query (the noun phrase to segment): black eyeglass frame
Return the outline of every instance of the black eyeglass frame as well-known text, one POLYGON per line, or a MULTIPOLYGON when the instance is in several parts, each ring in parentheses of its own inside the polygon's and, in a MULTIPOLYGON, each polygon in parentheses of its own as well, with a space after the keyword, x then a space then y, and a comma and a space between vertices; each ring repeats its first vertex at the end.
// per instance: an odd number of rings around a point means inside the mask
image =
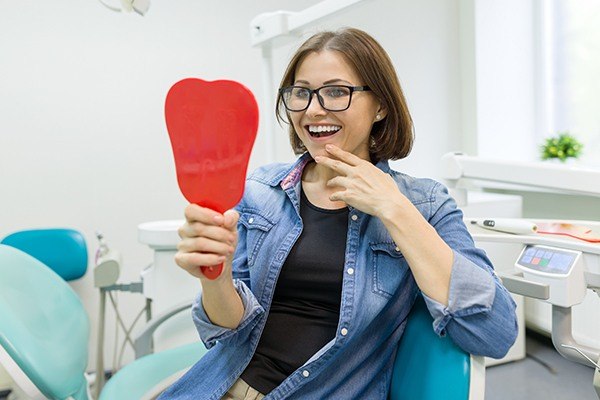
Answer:
POLYGON ((281 97, 284 106, 288 111, 293 112, 298 112, 305 111, 310 105, 314 96, 312 95, 316 94, 319 103, 322 108, 330 112, 339 112, 347 110, 350 107, 353 93, 356 91, 371 91, 370 86, 361 86, 339 85, 325 85, 320 87, 316 89, 312 89, 302 86, 293 85, 291 86, 283 87, 279 89, 279 93, 281 97), (347 88, 350 92, 347 107, 342 109, 332 110, 326 107, 325 108, 323 97, 319 94, 320 90, 328 87, 342 87, 347 88), (307 104, 304 108, 300 109, 290 109, 287 104, 285 98, 285 92, 295 88, 307 90, 310 95, 307 104))

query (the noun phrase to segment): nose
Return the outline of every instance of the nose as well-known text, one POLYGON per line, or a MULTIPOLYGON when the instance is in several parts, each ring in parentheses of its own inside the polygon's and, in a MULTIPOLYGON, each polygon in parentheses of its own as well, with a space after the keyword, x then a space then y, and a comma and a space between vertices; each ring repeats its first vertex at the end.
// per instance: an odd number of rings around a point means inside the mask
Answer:
POLYGON ((313 93, 311 99, 310 103, 307 109, 306 110, 307 115, 311 117, 313 116, 324 115, 328 112, 322 107, 318 97, 318 93, 313 93))

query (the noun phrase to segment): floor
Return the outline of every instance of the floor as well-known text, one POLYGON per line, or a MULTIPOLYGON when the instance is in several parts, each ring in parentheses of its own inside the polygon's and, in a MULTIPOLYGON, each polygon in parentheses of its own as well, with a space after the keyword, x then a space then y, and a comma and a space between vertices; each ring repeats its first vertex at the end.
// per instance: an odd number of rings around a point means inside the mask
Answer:
MULTIPOLYGON (((527 357, 523 360, 486 368, 486 389, 485 400, 599 400, 592 385, 594 370, 592 369, 566 360, 555 351, 549 338, 540 335, 528 330, 526 339, 527 357)), ((0 393, 0 400, 5 399, 6 393, 0 393)))
POLYGON ((554 348, 550 339, 528 330, 526 338, 527 357, 522 360, 486 368, 486 391, 485 400, 532 400, 536 399, 551 400, 599 400, 593 387, 593 369, 564 359, 554 348))

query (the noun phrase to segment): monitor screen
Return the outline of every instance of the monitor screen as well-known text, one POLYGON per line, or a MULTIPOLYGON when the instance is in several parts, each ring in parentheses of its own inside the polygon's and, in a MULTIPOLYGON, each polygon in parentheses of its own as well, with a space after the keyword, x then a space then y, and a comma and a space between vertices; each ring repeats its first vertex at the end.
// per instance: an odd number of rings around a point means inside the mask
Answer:
POLYGON ((547 273, 564 274, 568 274, 570 271, 577 257, 577 253, 564 251, 558 249, 532 245, 527 245, 517 262, 520 265, 527 268, 547 273))

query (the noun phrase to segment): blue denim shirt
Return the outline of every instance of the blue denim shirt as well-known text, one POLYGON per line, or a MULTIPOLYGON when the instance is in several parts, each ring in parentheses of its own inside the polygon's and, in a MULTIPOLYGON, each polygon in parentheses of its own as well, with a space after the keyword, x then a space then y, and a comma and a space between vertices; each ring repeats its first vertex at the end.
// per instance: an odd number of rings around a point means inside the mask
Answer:
MULTIPOLYGON (((319 351, 268 395, 265 399, 387 399, 390 385, 392 364, 405 327, 406 319, 416 297, 420 292, 406 261, 380 220, 350 207, 339 323, 336 337, 319 351)), ((240 212, 239 240, 233 263, 234 282, 245 308, 243 319, 237 329, 227 329, 211 324, 201 304, 200 294, 193 308, 193 317, 202 341, 211 350, 159 399, 220 399, 241 374, 253 356, 266 321, 280 269, 303 228, 299 212, 300 185, 303 168, 312 159, 306 153, 293 164, 276 164, 260 168, 248 178, 243 199, 236 208, 240 212)), ((395 179, 399 188, 453 250, 454 256, 447 307, 423 295, 434 321, 432 328, 439 335, 447 334, 462 348, 469 353, 499 358, 507 352, 517 336, 515 303, 494 273, 492 265, 482 250, 476 248, 462 220, 462 214, 444 186, 430 179, 417 179, 391 170, 384 160, 376 165, 395 179)))

